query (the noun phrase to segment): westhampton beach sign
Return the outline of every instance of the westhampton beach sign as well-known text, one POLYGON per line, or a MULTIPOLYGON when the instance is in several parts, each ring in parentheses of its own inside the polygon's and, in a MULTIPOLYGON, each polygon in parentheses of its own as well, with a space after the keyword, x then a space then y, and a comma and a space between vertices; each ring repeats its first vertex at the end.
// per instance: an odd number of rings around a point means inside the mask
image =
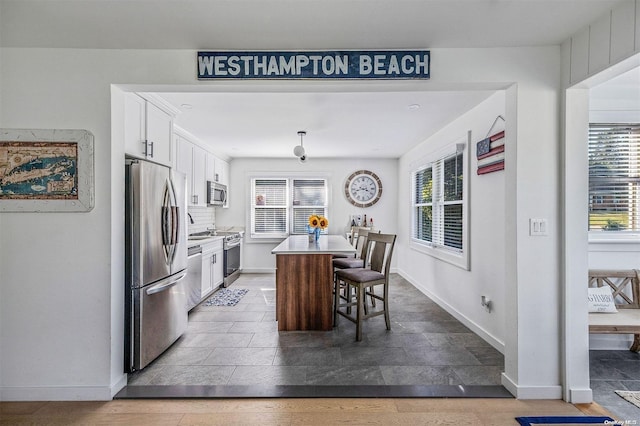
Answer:
POLYGON ((197 56, 198 79, 430 79, 430 51, 426 50, 409 51, 405 50, 382 51, 310 51, 306 52, 242 51, 238 52, 220 51, 198 51, 197 56))

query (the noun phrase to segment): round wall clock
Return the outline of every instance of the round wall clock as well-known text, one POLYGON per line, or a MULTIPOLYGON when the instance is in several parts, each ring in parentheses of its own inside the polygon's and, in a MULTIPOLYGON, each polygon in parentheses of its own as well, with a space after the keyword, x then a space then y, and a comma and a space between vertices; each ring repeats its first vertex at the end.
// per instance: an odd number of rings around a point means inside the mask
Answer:
POLYGON ((369 207, 375 204, 380 199, 382 192, 382 182, 376 174, 367 170, 360 170, 354 172, 347 178, 345 186, 345 195, 350 203, 357 207, 369 207))

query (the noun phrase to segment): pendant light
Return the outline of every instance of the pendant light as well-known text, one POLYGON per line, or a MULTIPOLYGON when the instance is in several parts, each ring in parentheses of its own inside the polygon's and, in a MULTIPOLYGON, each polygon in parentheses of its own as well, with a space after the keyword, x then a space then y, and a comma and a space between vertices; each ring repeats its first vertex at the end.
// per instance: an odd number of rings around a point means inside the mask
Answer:
POLYGON ((306 161, 305 148, 304 150, 303 143, 303 137, 306 135, 306 131, 298 131, 297 133, 300 137, 300 145, 296 146, 295 146, 293 151, 294 155, 301 159, 299 160, 302 162, 306 161))

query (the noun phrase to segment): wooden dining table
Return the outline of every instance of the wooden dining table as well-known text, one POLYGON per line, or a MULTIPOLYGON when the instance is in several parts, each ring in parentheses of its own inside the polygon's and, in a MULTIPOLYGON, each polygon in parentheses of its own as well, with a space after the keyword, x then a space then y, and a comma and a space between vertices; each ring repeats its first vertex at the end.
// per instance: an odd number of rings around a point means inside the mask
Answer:
POLYGON ((272 250, 272 254, 276 254, 276 317, 279 331, 308 330, 321 330, 328 331, 332 329, 333 325, 332 305, 333 301, 333 272, 332 259, 335 254, 355 254, 356 250, 343 235, 321 235, 317 241, 310 241, 307 235, 295 235, 289 237, 272 250))

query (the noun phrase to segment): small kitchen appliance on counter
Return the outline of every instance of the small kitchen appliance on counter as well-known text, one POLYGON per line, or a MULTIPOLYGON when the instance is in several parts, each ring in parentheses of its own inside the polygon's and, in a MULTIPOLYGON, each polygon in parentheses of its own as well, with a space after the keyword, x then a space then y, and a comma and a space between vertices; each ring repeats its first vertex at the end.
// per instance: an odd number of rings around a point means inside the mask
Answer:
POLYGON ((188 320, 186 293, 184 280, 187 275, 187 239, 186 176, 161 165, 141 160, 127 160, 125 176, 126 187, 125 236, 125 371, 130 372, 142 369, 167 349, 186 331, 188 320))

